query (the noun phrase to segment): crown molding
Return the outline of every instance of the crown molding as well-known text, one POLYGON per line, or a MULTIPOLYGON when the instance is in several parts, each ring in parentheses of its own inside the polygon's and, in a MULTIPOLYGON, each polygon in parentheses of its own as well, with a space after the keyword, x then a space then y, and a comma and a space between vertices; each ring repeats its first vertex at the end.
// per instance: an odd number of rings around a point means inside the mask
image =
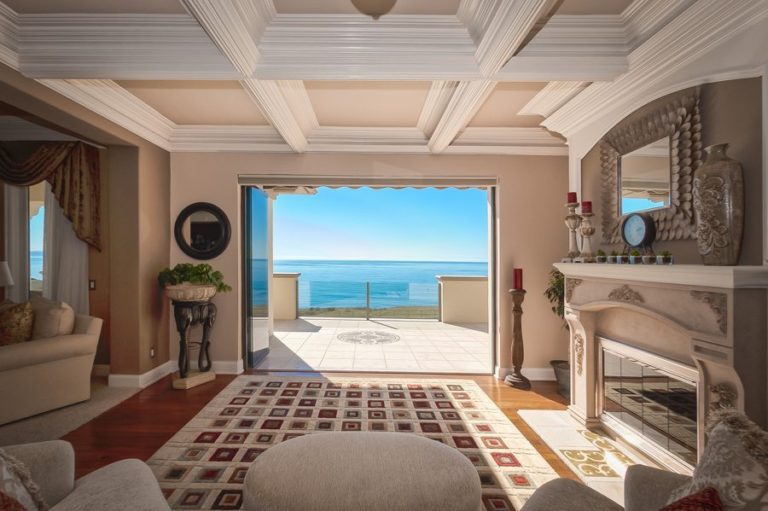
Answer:
POLYGON ((475 43, 478 44, 482 39, 488 27, 499 4, 498 0, 461 0, 457 13, 457 18, 466 26, 469 33, 475 43))
POLYGON ((426 98, 416 125, 426 136, 431 137, 432 134, 440 119, 443 115, 447 106, 457 87, 459 82, 455 81, 433 81, 426 98))
POLYGON ((578 81, 551 81, 525 105, 518 113, 520 115, 538 115, 546 118, 578 94, 588 86, 588 82, 578 81))
POLYGON ((336 127, 324 126, 316 129, 310 134, 308 152, 359 152, 382 153, 429 153, 426 143, 427 139, 419 128, 397 127, 336 127))
POLYGON ((176 128, 176 124, 111 80, 56 80, 45 79, 37 81, 47 87, 156 145, 170 151, 169 139, 176 128))
POLYGON ((692 4, 696 0, 635 0, 620 14, 625 27, 627 43, 630 49, 636 48, 692 4))
POLYGON ((628 110, 638 97, 647 97, 652 91, 657 90, 660 82, 698 57, 768 16, 768 3, 762 0, 738 0, 739 8, 735 10, 733 3, 719 0, 698 0, 641 45, 629 55, 629 71, 612 82, 606 83, 594 83, 553 114, 542 123, 546 128, 570 138, 587 126, 600 120, 611 122, 628 110), (610 112, 612 119, 606 119, 610 112), (606 105, 611 105, 608 113, 606 105))
POLYGON ((174 131, 170 139, 170 151, 175 152, 264 152, 293 153, 292 149, 275 129, 270 126, 226 126, 204 125, 179 125, 174 131))
POLYGON ((18 40, 18 14, 0 1, 0 63, 4 64, 14 69, 18 69, 19 63, 18 40))
POLYGON ((496 86, 497 82, 485 80, 465 81, 459 83, 446 108, 431 136, 429 142, 430 150, 435 153, 440 153, 450 145, 459 133, 471 120, 496 86))
POLYGON ((236 79, 239 75, 193 18, 185 14, 165 14, 157 15, 135 14, 18 14, 17 33, 20 57, 18 69, 26 76, 33 78, 51 78, 170 79, 236 79))
POLYGON ((319 124, 312 104, 303 81, 299 80, 287 80, 283 81, 278 81, 277 84, 280 88, 287 104, 302 131, 305 135, 318 128, 319 124))
POLYGON ((546 155, 567 156, 568 149, 563 140, 542 128, 536 127, 489 128, 481 127, 467 127, 443 153, 448 154, 492 154, 515 155, 546 155))
POLYGON ((224 2, 213 0, 180 0, 186 9, 194 16, 211 39, 221 50, 240 73, 246 77, 251 77, 260 58, 259 42, 264 31, 275 15, 274 6, 270 0, 241 0, 237 2, 224 2))
POLYGON ((375 21, 364 15, 319 15, 279 14, 266 29, 259 47, 262 57, 256 69, 255 77, 261 79, 438 79, 478 78, 479 72, 474 57, 475 47, 466 29, 455 16, 437 15, 390 15, 375 21))

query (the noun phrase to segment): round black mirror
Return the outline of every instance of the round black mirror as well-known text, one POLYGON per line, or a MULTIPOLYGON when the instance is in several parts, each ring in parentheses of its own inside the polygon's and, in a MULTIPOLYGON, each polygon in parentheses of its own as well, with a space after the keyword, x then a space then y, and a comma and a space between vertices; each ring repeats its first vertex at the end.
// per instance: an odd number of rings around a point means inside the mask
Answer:
POLYGON ((231 233, 230 223, 224 211, 213 204, 202 202, 189 205, 180 212, 175 222, 174 233, 176 241, 180 249, 187 255, 193 258, 201 260, 211 259, 221 254, 229 244, 231 233))

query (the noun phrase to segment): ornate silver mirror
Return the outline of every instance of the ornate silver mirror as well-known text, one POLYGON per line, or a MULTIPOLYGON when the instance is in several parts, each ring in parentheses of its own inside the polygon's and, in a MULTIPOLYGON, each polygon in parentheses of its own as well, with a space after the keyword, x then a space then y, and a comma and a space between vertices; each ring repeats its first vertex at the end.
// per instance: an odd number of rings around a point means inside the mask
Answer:
POLYGON ((621 216, 630 213, 654 210, 669 207, 671 200, 671 137, 665 137, 619 157, 618 166, 619 177, 620 209, 621 216))
POLYGON ((678 93, 659 106, 655 103, 631 115, 606 134, 600 144, 602 173, 602 242, 607 243, 621 243, 620 227, 622 216, 635 211, 647 211, 656 224, 657 240, 695 239, 695 230, 692 200, 692 184, 693 172, 702 162, 701 126, 698 88, 678 93))

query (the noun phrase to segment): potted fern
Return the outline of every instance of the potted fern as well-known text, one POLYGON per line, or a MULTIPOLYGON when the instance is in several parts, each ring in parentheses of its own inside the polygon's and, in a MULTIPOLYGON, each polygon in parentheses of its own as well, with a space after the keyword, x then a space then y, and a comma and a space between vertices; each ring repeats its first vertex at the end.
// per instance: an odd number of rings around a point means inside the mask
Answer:
POLYGON ((201 264, 181 263, 172 268, 165 268, 158 275, 158 283, 165 291, 167 296, 174 301, 185 302, 208 301, 218 292, 229 292, 232 288, 224 282, 222 273, 213 269, 210 264, 201 264))

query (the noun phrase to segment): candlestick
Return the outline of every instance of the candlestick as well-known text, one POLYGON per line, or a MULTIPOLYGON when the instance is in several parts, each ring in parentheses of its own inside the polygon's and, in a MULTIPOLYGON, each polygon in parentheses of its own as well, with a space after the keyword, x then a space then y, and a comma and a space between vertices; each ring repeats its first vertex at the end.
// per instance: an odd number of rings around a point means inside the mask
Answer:
POLYGON ((511 351, 513 371, 505 377, 505 383, 513 387, 523 390, 530 390, 531 386, 530 382, 526 377, 522 375, 521 370, 524 360, 524 350, 521 320, 522 314, 522 305, 526 292, 524 289, 513 289, 509 291, 512 297, 513 303, 513 333, 511 351))
POLYGON ((523 289, 523 272, 522 268, 513 268, 513 289, 523 289))
POLYGON ((594 249, 592 243, 592 237, 595 233, 595 229, 591 222, 591 217, 594 215, 590 212, 586 213, 582 212, 582 220, 580 230, 582 237, 582 247, 579 259, 583 262, 588 263, 595 262, 595 258, 594 249))
POLYGON ((568 192, 567 195, 567 203, 574 203, 578 202, 577 197, 577 193, 575 192, 568 192))
POLYGON ((592 202, 590 201, 583 201, 582 204, 582 214, 590 214, 593 212, 592 209, 592 202))
POLYGON ((580 255, 580 251, 578 247, 577 238, 577 233, 582 221, 581 216, 576 213, 576 210, 580 204, 577 202, 569 202, 566 206, 569 212, 565 219, 565 223, 569 231, 569 249, 567 257, 563 262, 571 262, 572 260, 580 255))

